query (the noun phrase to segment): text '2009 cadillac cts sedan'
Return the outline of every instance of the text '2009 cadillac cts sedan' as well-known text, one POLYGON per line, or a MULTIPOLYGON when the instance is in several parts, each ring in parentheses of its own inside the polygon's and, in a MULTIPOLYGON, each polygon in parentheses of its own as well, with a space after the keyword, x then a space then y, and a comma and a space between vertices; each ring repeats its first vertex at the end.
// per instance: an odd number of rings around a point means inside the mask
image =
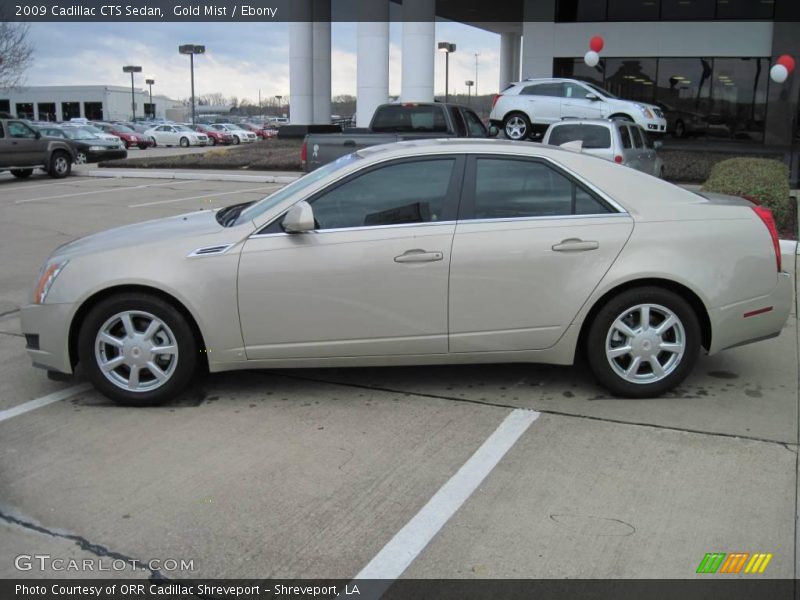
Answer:
POLYGON ((777 234, 770 211, 739 198, 695 194, 645 174, 593 157, 550 147, 489 140, 436 140, 401 143, 364 149, 313 172, 259 202, 156 220, 92 235, 59 247, 43 265, 31 304, 22 309, 22 327, 34 364, 49 370, 70 374, 79 364, 97 388, 118 402, 144 406, 169 400, 188 384, 198 367, 215 372, 235 369, 515 362, 570 364, 583 351, 597 380, 617 396, 655 397, 677 385, 691 370, 702 347, 710 353, 779 334, 788 317, 792 296, 790 277, 782 272, 777 234))

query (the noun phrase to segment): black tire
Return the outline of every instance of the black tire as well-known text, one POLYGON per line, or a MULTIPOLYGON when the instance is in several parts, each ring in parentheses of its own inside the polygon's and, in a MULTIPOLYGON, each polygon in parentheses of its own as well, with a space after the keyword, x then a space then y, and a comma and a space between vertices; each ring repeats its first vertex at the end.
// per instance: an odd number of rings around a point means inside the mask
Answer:
POLYGON ((122 140, 123 142, 124 147, 126 150, 130 148, 130 142, 126 140, 122 140))
POLYGON ((212 146, 216 146, 217 144, 216 138, 209 136, 209 144, 212 146))
POLYGON ((138 144, 137 146, 140 150, 144 150, 148 148, 148 144, 142 143, 143 144, 138 144))
POLYGON ((188 138, 184 137, 181 137, 179 142, 180 146, 186 148, 187 146, 188 148, 190 144, 188 138))
POLYGON ((51 156, 49 165, 48 166, 48 174, 54 178, 65 178, 71 173, 72 163, 72 159, 68 153, 63 151, 55 151, 51 156))
POLYGON ((240 144, 241 142, 240 138, 238 136, 234 135, 232 141, 233 144, 236 145, 240 144))
POLYGON ((512 140, 521 141, 530 137, 532 133, 532 125, 530 120, 525 113, 517 112, 509 113, 504 119, 503 124, 503 131, 506 138, 512 140), (518 130, 520 134, 513 133, 518 130))
POLYGON ((103 300, 90 311, 84 320, 79 331, 78 348, 79 358, 82 368, 95 388, 115 402, 122 405, 143 407, 163 404, 176 398, 188 385, 196 372, 198 364, 198 349, 192 329, 183 315, 173 306, 160 298, 143 293, 123 293, 103 300), (95 342, 98 333, 108 320, 125 311, 134 311, 148 313, 158 318, 170 329, 178 348, 177 363, 166 382, 154 389, 135 392, 121 388, 110 380, 102 371, 95 354, 95 342))
POLYGON ((674 134, 676 138, 682 138, 686 137, 686 130, 685 125, 682 120, 678 120, 675 125, 675 129, 674 134))
POLYGON ((9 172, 15 177, 20 179, 24 179, 29 177, 33 174, 33 169, 13 169, 9 172))
MULTIPOLYGON (((701 344, 701 332, 698 317, 690 304, 681 296, 671 291, 657 287, 642 287, 627 290, 609 300, 599 311, 591 324, 586 341, 586 355, 591 369, 600 384, 617 396, 629 398, 646 398, 659 396, 680 384, 691 371, 697 359, 701 344), (662 378, 649 382, 638 383, 627 380, 612 367, 612 359, 606 355, 606 343, 611 334, 612 324, 623 314, 642 304, 654 305, 667 309, 676 317, 683 331, 683 353, 666 372, 662 378)), ((643 338, 630 345, 649 352, 654 342, 643 338)), ((623 369, 630 365, 624 363, 628 356, 614 359, 619 367, 623 369)), ((653 377, 657 376, 649 361, 645 361, 648 366, 642 368, 646 377, 649 369, 653 377)), ((648 327, 655 328, 660 324, 652 321, 659 316, 656 309, 648 327)), ((665 358, 673 355, 666 352, 657 355, 665 358)), ((671 328, 668 335, 676 332, 671 328)), ((667 339, 668 343, 677 340, 667 339)))
POLYGON ((153 137, 150 138, 151 144, 151 145, 153 148, 157 147, 157 142, 155 138, 153 137))

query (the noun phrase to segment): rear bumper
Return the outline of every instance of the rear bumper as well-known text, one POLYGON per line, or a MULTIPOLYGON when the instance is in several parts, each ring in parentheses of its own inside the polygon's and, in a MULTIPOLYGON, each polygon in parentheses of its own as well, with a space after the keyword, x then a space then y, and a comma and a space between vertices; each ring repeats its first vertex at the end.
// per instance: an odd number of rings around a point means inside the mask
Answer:
POLYGON ((784 273, 780 273, 775 287, 770 294, 756 298, 711 310, 709 315, 712 327, 712 341, 709 355, 725 349, 763 340, 779 335, 787 321, 791 310, 794 292, 791 275, 784 273))
POLYGON ((73 304, 30 304, 22 307, 20 316, 22 333, 26 336, 27 345, 26 350, 34 365, 36 367, 68 374, 73 371, 69 355, 69 326, 72 314, 73 304))

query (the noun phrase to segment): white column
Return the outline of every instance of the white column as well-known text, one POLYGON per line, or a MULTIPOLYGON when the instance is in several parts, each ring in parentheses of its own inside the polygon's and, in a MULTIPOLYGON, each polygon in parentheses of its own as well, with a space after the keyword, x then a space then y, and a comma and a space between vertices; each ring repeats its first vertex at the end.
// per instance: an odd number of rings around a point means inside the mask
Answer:
POLYGON ((292 7, 294 15, 308 20, 302 21, 290 21, 289 26, 289 55, 290 77, 290 124, 307 125, 313 123, 313 24, 311 20, 311 0, 293 0, 292 7))
POLYGON ((314 22, 312 27, 313 33, 313 124, 330 124, 331 106, 331 0, 313 0, 313 12, 314 22))
POLYGON ((499 91, 503 90, 511 83, 519 80, 520 76, 520 65, 521 35, 514 33, 502 33, 501 38, 500 61, 499 86, 499 91))
POLYGON ((403 5, 402 76, 402 84, 401 99, 405 102, 432 102, 434 98, 435 23, 435 9, 434 0, 404 0, 403 5))
POLYGON ((357 34, 357 127, 368 127, 377 106, 388 101, 389 89, 389 4, 388 0, 359 0, 359 18, 357 34))

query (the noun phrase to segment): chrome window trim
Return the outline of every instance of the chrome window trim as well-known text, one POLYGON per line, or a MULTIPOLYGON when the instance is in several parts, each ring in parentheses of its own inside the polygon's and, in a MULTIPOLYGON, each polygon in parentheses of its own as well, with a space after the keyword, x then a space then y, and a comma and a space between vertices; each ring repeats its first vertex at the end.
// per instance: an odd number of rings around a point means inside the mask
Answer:
MULTIPOLYGON (((629 212, 617 202, 582 176, 565 165, 547 156, 503 149, 491 151, 492 157, 498 158, 511 156, 545 161, 569 174, 587 188, 607 202, 617 212, 582 215, 564 215, 533 217, 524 217, 493 219, 475 219, 460 221, 450 221, 400 224, 320 230, 312 233, 351 231, 395 227, 402 227, 447 224, 453 223, 521 221, 526 220, 611 217, 616 216, 630 216, 629 212)), ((261 234, 257 232, 269 226, 292 206, 298 202, 305 200, 321 191, 326 187, 330 186, 365 169, 390 161, 419 158, 447 157, 451 156, 457 159, 459 155, 487 155, 486 148, 471 148, 451 151, 441 150, 436 152, 408 155, 384 157, 360 166, 361 168, 348 171, 321 187, 312 188, 311 192, 287 205, 277 212, 276 216, 259 225, 253 221, 258 230, 247 238, 251 239, 269 237, 281 235, 297 235, 283 232, 261 234)))

